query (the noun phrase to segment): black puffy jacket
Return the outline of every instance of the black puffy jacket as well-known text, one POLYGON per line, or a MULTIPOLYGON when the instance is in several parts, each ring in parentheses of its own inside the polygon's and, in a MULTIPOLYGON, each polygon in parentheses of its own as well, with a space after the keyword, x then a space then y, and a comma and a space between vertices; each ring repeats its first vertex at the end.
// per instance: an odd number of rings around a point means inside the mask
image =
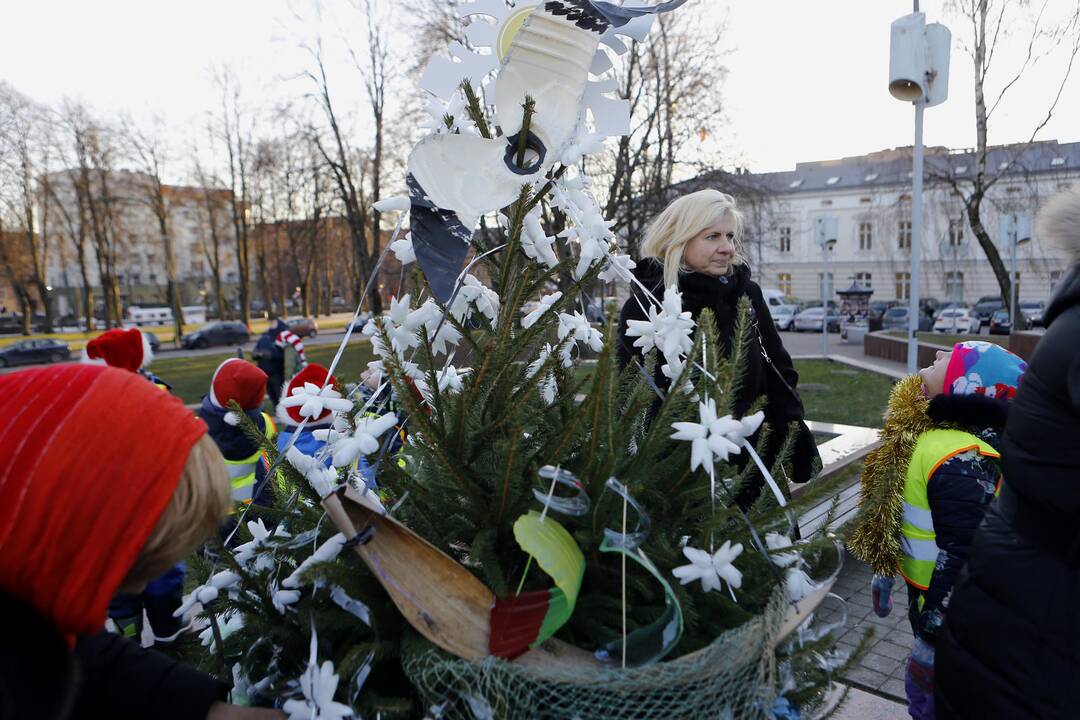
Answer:
POLYGON ((1049 304, 1045 316, 1048 329, 1037 347, 1011 407, 1003 441, 1004 485, 975 537, 967 565, 951 599, 936 649, 936 696, 937 717, 975 719, 1080 718, 1080 712, 1080 518, 1080 264, 1074 266, 1049 304))
POLYGON ((212 703, 226 700, 229 687, 218 680, 155 651, 143 648, 132 640, 105 632, 78 639, 73 652, 51 623, 27 605, 0 591, 0 611, 5 620, 5 639, 0 645, 0 718, 24 720, 73 720, 107 718, 118 720, 153 718, 164 720, 204 720, 212 703))
MULTIPOLYGON (((754 336, 746 358, 746 373, 734 406, 735 414, 741 416, 750 408, 758 397, 767 396, 766 420, 774 430, 763 460, 770 467, 784 441, 788 424, 804 418, 803 404, 795 391, 798 375, 776 329, 759 286, 752 281, 749 266, 737 265, 731 275, 719 278, 699 273, 680 273, 679 283, 684 311, 689 310, 696 321, 703 309, 709 308, 715 315, 719 337, 727 352, 735 335, 738 301, 744 296, 748 297, 760 334, 761 344, 754 336), (759 346, 764 346, 778 373, 769 368, 759 346)), ((631 297, 624 305, 620 316, 618 358, 620 369, 636 356, 641 357, 640 348, 634 347, 634 338, 626 334, 628 321, 647 319, 642 307, 649 307, 649 301, 636 289, 637 297, 631 297)), ((791 480, 800 483, 808 481, 819 466, 820 461, 813 435, 804 429, 796 440, 791 460, 791 480)), ((635 277, 659 300, 663 300, 663 265, 650 257, 639 262, 634 271, 635 277)), ((765 481, 754 473, 759 483, 749 486, 739 499, 741 506, 753 502, 765 481)), ((656 380, 665 390, 669 381, 657 371, 656 380)), ((746 461, 745 453, 740 459, 746 461)))

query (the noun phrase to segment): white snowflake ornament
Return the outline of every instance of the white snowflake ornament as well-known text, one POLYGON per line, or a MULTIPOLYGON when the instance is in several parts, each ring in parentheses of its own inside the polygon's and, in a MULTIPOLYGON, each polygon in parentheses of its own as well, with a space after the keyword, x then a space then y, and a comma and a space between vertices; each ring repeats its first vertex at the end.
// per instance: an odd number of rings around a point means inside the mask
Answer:
POLYGON ((493 290, 485 286, 473 275, 467 274, 457 292, 450 309, 451 313, 459 323, 463 323, 468 315, 470 306, 473 306, 493 324, 497 319, 500 301, 498 294, 493 290))
POLYGON ((717 417, 716 407, 714 398, 699 402, 699 422, 676 422, 671 425, 677 431, 669 437, 673 439, 691 442, 691 471, 703 466, 711 475, 714 460, 727 461, 730 455, 740 455, 744 440, 755 433, 763 420, 764 414, 760 412, 741 420, 736 420, 731 416, 717 417))
POLYGON ((541 224, 539 208, 536 208, 525 216, 520 240, 522 249, 526 256, 552 269, 557 266, 559 261, 554 249, 555 237, 546 235, 541 224))
MULTIPOLYGON (((770 558, 773 564, 786 570, 785 577, 785 585, 791 601, 796 602, 807 596, 811 592, 816 589, 816 585, 806 572, 801 568, 802 560, 797 551, 789 552, 771 553, 770 558)), ((765 538, 766 547, 771 551, 782 550, 790 548, 794 549, 794 544, 788 536, 777 533, 768 533, 765 538)))
POLYGON ((533 326, 543 314, 550 310, 558 300, 562 298, 563 294, 560 290, 549 295, 542 296, 539 301, 539 306, 524 316, 521 322, 523 328, 527 329, 533 326))
POLYGON ((281 403, 283 407, 299 407, 299 413, 302 417, 314 420, 319 418, 328 410, 332 412, 345 412, 351 410, 353 406, 352 402, 346 399, 330 385, 323 387, 313 383, 305 382, 302 387, 294 387, 289 397, 282 399, 281 403))
MULTIPOLYGON (((271 535, 261 519, 247 522, 248 529, 252 536, 252 540, 236 547, 234 551, 234 558, 241 566, 246 567, 250 566, 253 571, 258 572, 272 568, 272 561, 264 552, 271 535)), ((280 524, 275 531, 275 537, 284 538, 291 536, 280 524)))
POLYGON ((564 366, 569 367, 573 364, 570 352, 574 344, 581 343, 586 345, 595 352, 603 351, 603 338, 599 331, 592 327, 582 313, 578 312, 573 314, 559 313, 559 325, 557 335, 560 341, 571 338, 573 342, 564 344, 562 356, 564 366))
POLYGON ((316 430, 312 432, 314 439, 329 443, 332 453, 332 462, 335 467, 345 467, 351 465, 361 453, 371 455, 379 451, 381 436, 398 423, 398 419, 395 413, 388 413, 378 417, 361 417, 356 420, 356 430, 350 434, 341 433, 335 430, 316 430))
POLYGON ((390 244, 389 249, 394 252, 395 256, 402 265, 406 265, 416 261, 416 257, 413 245, 411 232, 402 237, 390 244))
POLYGON ((286 456, 287 461, 307 480, 312 488, 320 498, 324 498, 331 494, 338 483, 338 478, 336 470, 332 468, 328 468, 321 462, 312 457, 305 454, 295 446, 290 448, 286 456))
POLYGON ((598 275, 599 279, 604 282, 612 282, 619 280, 626 282, 630 282, 632 275, 632 271, 636 266, 636 264, 629 255, 615 254, 609 254, 607 257, 607 265, 598 275))
POLYGON ((437 372, 438 391, 444 393, 457 394, 463 391, 463 379, 471 372, 471 368, 457 368, 453 366, 449 366, 444 369, 437 372))
POLYGON ((704 591, 722 590, 721 580, 727 582, 729 590, 741 588, 742 574, 732 563, 743 552, 743 546, 739 543, 732 545, 729 539, 713 554, 686 545, 683 549, 684 556, 689 560, 690 564, 674 568, 672 573, 683 585, 700 580, 704 591))
POLYGON ((317 637, 313 627, 309 664, 299 679, 300 689, 304 699, 292 699, 285 702, 282 709, 288 714, 290 720, 342 720, 353 717, 353 711, 347 706, 333 700, 339 681, 331 661, 326 661, 320 666, 317 660, 317 637))
MULTIPOLYGON (((549 405, 554 402, 558 392, 557 382, 553 372, 549 371, 544 376, 539 383, 538 389, 545 403, 549 405)), ((536 360, 529 365, 526 371, 526 378, 530 378, 534 377, 544 365, 552 353, 553 349, 550 344, 545 344, 536 360)))

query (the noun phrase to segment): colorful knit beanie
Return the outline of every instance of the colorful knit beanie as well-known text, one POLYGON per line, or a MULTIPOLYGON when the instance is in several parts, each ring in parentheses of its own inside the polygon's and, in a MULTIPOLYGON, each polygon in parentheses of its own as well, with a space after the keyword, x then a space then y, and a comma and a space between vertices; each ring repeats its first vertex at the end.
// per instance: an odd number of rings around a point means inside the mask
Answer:
POLYGON ((1018 356, 995 344, 983 341, 967 341, 955 345, 945 374, 943 395, 964 395, 977 394, 1009 400, 1013 398, 1028 365, 1018 356))

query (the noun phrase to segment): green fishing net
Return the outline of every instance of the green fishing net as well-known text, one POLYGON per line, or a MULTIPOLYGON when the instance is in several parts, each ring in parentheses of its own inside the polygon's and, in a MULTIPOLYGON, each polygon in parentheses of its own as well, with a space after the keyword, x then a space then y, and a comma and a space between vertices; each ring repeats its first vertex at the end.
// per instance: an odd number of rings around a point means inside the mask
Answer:
POLYGON ((556 665, 533 668, 492 657, 475 660, 458 659, 427 645, 405 651, 402 659, 404 670, 423 698, 430 717, 452 720, 602 718, 637 720, 648 718, 717 718, 721 719, 766 718, 775 698, 774 644, 790 605, 782 589, 773 596, 764 613, 741 626, 723 633, 704 649, 680 658, 643 667, 629 669, 556 665))

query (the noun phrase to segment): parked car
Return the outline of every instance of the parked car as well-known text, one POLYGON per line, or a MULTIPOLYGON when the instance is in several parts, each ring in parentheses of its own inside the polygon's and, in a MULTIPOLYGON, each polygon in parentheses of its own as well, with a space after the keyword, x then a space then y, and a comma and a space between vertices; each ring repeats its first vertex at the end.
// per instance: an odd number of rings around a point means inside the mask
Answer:
MULTIPOLYGON (((909 322, 909 307, 905 305, 896 305, 886 311, 882 319, 882 330, 907 330, 909 322)), ((920 315, 918 326, 919 331, 930 331, 934 323, 931 315, 920 315)))
POLYGON ((1019 304, 1020 310, 1026 319, 1028 327, 1041 327, 1043 323, 1043 313, 1045 309, 1045 301, 1021 301, 1019 304))
POLYGON ((0 334, 19 334, 23 332, 23 322, 22 315, 18 313, 0 315, 0 334))
POLYGON ((352 330, 354 334, 362 332, 362 331, 365 326, 373 317, 372 313, 368 312, 365 312, 360 314, 356 321, 352 325, 352 330))
POLYGON ((970 333, 973 325, 973 319, 968 309, 964 308, 953 308, 939 311, 933 326, 933 331, 937 332, 957 334, 965 334, 970 333))
POLYGON ((949 302, 939 307, 934 314, 934 319, 935 321, 941 317, 946 311, 959 309, 969 311, 970 314, 971 307, 965 303, 957 302, 949 302))
MULTIPOLYGON (((821 332, 825 323, 825 314, 821 305, 809 308, 795 315, 793 322, 793 329, 797 332, 809 331, 816 332, 821 332)), ((840 332, 840 317, 834 308, 830 306, 827 319, 829 332, 840 332)))
POLYGON ((292 317, 285 320, 286 324, 292 332, 302 338, 309 337, 316 337, 318 330, 318 326, 317 322, 314 318, 306 317, 292 317))
POLYGON ((156 334, 143 330, 142 333, 146 339, 152 353, 157 354, 160 348, 160 341, 156 334))
POLYGON ((1012 324, 1009 311, 1005 308, 994 312, 991 316, 989 326, 989 333, 996 335, 1007 335, 1011 333, 1012 328, 1012 324))
POLYGON ((181 339, 182 347, 186 349, 200 349, 220 345, 227 345, 246 344, 250 339, 250 332, 244 324, 239 322, 219 322, 209 324, 189 334, 184 335, 181 339))
POLYGON ((795 318, 799 311, 798 306, 791 304, 782 304, 776 306, 770 307, 770 312, 777 330, 784 331, 788 331, 792 330, 795 318))
POLYGON ((973 327, 973 332, 978 333, 982 326, 989 325, 992 315, 996 311, 1004 308, 1004 304, 1000 296, 983 296, 975 305, 972 309, 972 315, 974 319, 978 321, 978 325, 973 327))
POLYGON ((0 366, 4 367, 17 365, 60 362, 70 359, 70 349, 67 343, 52 339, 31 339, 21 341, 0 349, 0 366))

